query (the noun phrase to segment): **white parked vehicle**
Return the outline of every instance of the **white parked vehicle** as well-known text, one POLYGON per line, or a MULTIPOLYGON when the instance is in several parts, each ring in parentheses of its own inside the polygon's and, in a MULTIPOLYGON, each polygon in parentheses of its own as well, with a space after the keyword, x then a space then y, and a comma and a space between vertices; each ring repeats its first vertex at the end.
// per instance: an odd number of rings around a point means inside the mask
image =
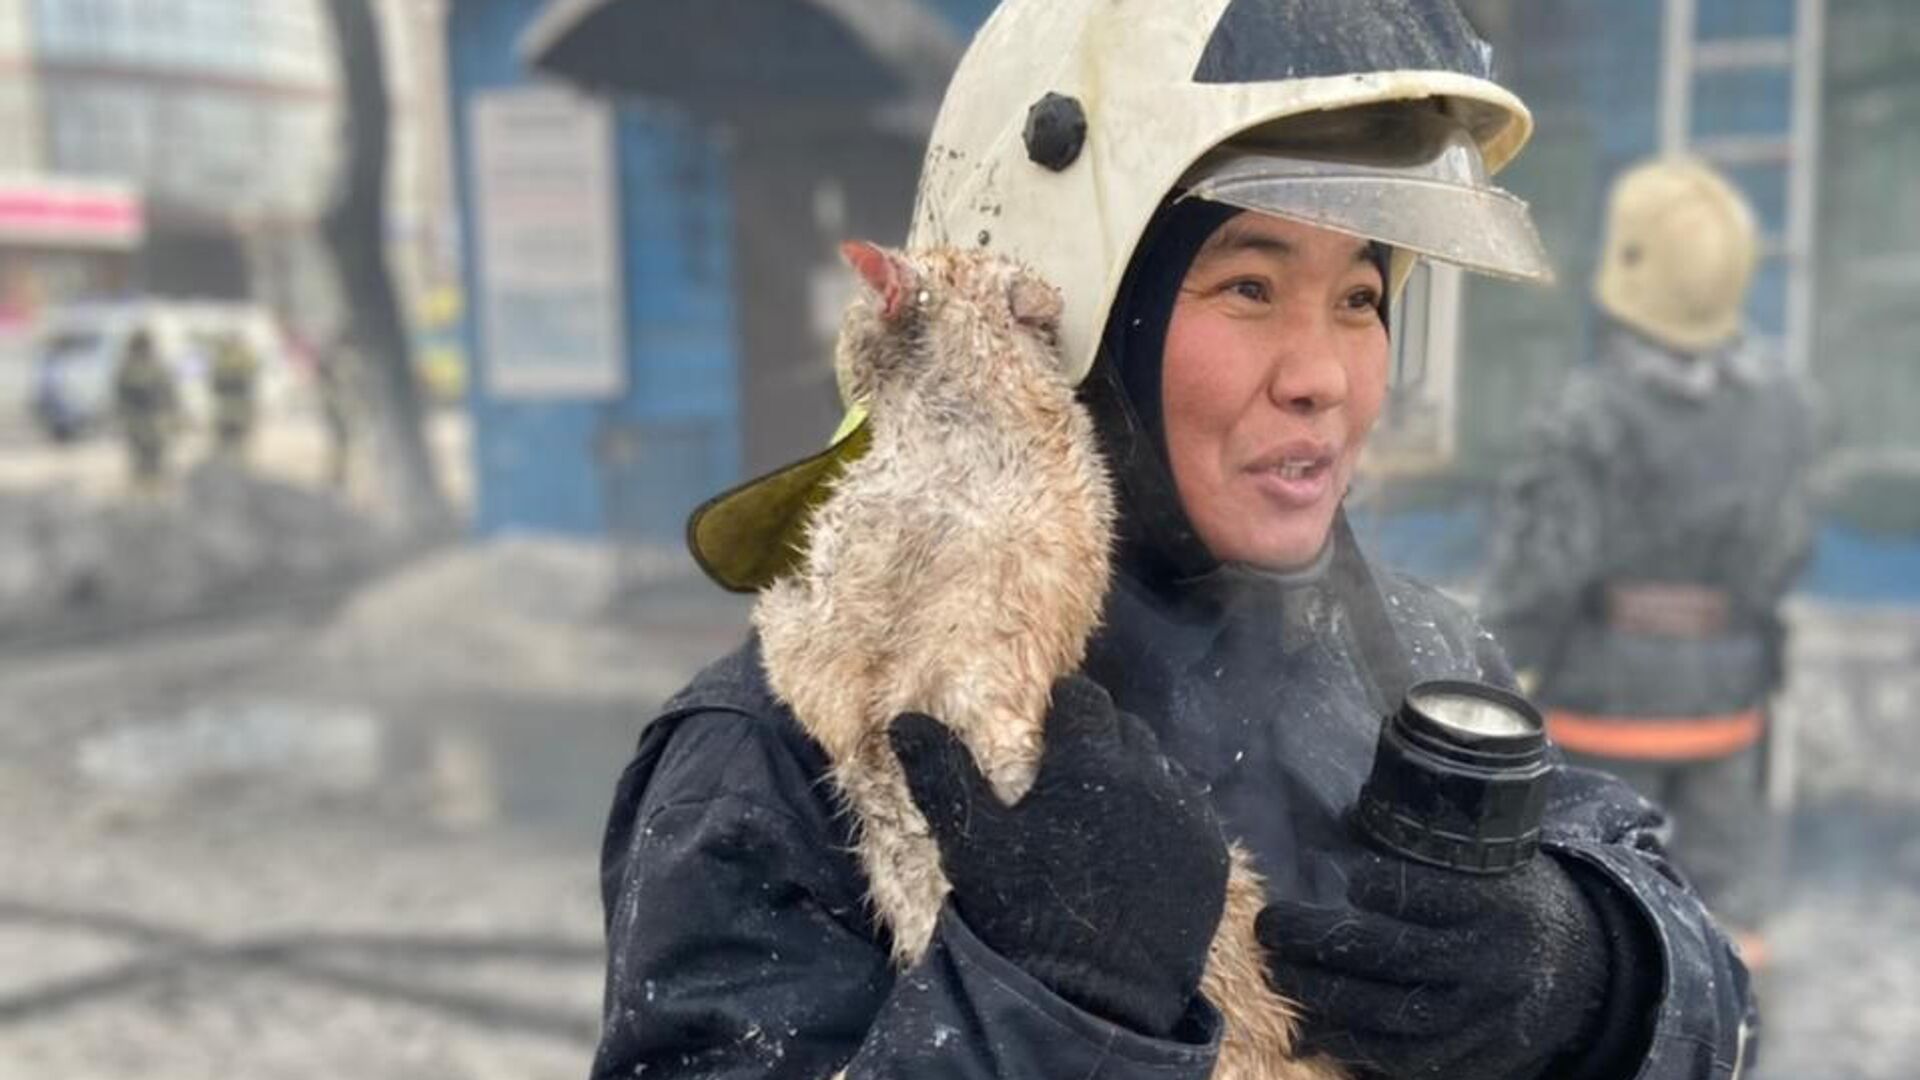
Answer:
POLYGON ((114 374, 132 336, 147 332, 161 360, 173 370, 185 421, 198 427, 212 413, 208 375, 218 346, 228 337, 237 336, 246 343, 259 364, 258 400, 262 416, 272 416, 291 404, 303 374, 295 369, 289 350, 271 315, 255 305, 147 300, 80 304, 52 310, 42 319, 35 352, 30 408, 42 430, 59 441, 78 437, 110 424, 114 411, 114 374))

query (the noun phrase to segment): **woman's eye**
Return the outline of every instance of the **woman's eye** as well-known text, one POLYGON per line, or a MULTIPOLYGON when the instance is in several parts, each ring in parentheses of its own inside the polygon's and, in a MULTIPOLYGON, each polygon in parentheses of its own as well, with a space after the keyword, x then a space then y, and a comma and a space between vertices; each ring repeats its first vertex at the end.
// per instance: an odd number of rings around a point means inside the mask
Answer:
POLYGON ((1266 283, 1255 279, 1240 279, 1229 283, 1226 287, 1227 291, 1248 300, 1260 303, 1267 303, 1271 297, 1271 293, 1266 283))
POLYGON ((1378 310, 1381 301, 1380 292, 1372 287, 1364 287, 1355 289, 1347 295, 1346 301, 1349 310, 1378 310))

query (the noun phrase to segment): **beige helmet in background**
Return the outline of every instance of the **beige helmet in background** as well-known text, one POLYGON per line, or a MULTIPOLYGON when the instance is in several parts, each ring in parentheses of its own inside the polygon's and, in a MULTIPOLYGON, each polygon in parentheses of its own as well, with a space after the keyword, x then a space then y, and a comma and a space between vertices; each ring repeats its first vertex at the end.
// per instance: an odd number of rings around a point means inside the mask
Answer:
MULTIPOLYGON (((1394 250, 1392 277, 1398 285, 1418 256, 1519 280, 1550 280, 1551 270, 1524 203, 1489 181, 1527 142, 1533 123, 1521 100, 1492 81, 1490 50, 1451 2, 1438 0, 1004 0, 977 35, 949 84, 924 160, 908 247, 981 246, 1010 255, 1038 271, 1063 293, 1060 342, 1075 382, 1092 368, 1111 304, 1147 225, 1170 196, 1201 197, 1381 242, 1394 250)), ((688 544, 703 569, 725 588, 755 590, 792 568, 804 546, 806 517, 842 466, 868 445, 860 402, 848 401, 849 415, 827 450, 707 501, 689 519, 688 544)))
POLYGON ((1758 229, 1751 205, 1725 177, 1698 160, 1672 156, 1643 163, 1621 175, 1611 192, 1605 243, 1595 280, 1595 300, 1613 317, 1656 342, 1682 352, 1701 352, 1727 343, 1740 333, 1744 301, 1758 261, 1758 229))

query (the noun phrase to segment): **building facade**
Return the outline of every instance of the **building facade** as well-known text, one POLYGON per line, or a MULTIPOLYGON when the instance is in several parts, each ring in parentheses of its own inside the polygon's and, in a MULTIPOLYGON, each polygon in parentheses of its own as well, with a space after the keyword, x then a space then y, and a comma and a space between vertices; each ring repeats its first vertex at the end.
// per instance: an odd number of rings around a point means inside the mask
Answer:
MULTIPOLYGON (((337 292, 316 229, 333 193, 341 143, 337 56, 320 0, 0 0, 0 161, 0 173, 118 185, 137 195, 144 226, 127 271, 117 279, 61 280, 41 290, 48 302, 112 291, 253 300, 278 310, 300 329, 319 337, 338 321, 337 292)), ((446 146, 442 0, 373 0, 382 29, 391 105, 391 237, 396 275, 416 298, 453 284, 457 276, 446 146)))
POLYGON ((146 200, 149 227, 137 288, 149 293, 237 298, 256 296, 288 307, 310 285, 304 237, 326 200, 335 139, 332 46, 315 8, 309 3, 256 4, 241 0, 34 0, 32 16, 34 61, 43 116, 43 163, 53 173, 116 179, 137 186, 146 200))

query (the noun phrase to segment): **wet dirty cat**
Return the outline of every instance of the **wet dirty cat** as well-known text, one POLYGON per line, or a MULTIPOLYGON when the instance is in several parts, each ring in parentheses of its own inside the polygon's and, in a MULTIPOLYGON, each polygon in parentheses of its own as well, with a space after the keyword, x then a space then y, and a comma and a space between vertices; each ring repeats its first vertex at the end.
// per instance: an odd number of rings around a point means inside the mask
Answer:
MULTIPOLYGON (((847 311, 837 346, 836 369, 844 396, 867 407, 872 446, 846 468, 809 521, 806 554, 798 570, 764 590, 753 613, 771 686, 832 760, 832 780, 858 825, 858 853, 871 884, 871 903, 893 934, 895 961, 904 968, 925 952, 948 888, 936 844, 917 808, 885 732, 903 711, 936 716, 964 742, 1003 802, 1014 803, 1031 783, 1040 757, 1043 722, 1054 680, 1079 669, 1109 583, 1115 501, 1090 418, 1075 398, 1054 338, 1062 307, 1059 292, 1021 265, 983 250, 942 249, 904 253, 850 242, 842 251, 867 287, 847 311)), ((1245 853, 1234 848, 1225 912, 1210 951, 1201 989, 1226 1019, 1217 1075, 1235 1080, 1331 1080, 1346 1074, 1328 1061, 1294 1059, 1295 1012, 1268 987, 1253 927, 1264 893, 1245 853)))

